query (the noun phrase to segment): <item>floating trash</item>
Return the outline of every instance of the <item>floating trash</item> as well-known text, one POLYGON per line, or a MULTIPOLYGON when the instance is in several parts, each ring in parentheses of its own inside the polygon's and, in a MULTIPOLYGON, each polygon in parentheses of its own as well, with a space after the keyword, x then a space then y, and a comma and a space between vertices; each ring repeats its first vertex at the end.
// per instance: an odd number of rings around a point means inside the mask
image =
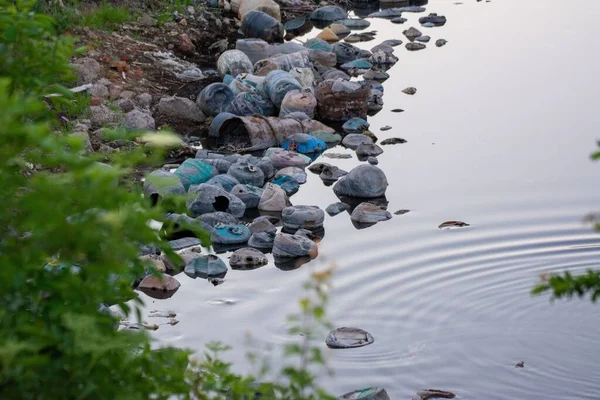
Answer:
POLYGON ((460 221, 446 221, 438 226, 439 229, 454 228, 466 227, 470 226, 470 224, 460 221))
POLYGON ((391 213, 387 211, 384 207, 366 202, 364 202, 357 206, 353 211, 351 215, 351 221, 361 224, 372 224, 388 220, 392 218, 391 213))
POLYGON ((438 39, 435 43, 436 46, 438 47, 442 47, 447 44, 447 40, 443 39, 438 39))
POLYGON ((406 44, 406 49, 410 51, 417 51, 422 50, 426 48, 426 45, 422 43, 417 43, 411 42, 406 44))
POLYGON ((285 191, 279 186, 275 184, 271 183, 267 183, 264 188, 258 208, 260 210, 267 211, 280 212, 287 207, 292 205, 291 204, 288 197, 285 191))
POLYGON ((227 84, 223 83, 212 83, 204 88, 197 97, 196 102, 202 111, 209 116, 216 116, 220 113, 226 110, 227 106, 234 100, 234 94, 227 84))
POLYGON ((190 185, 196 185, 207 182, 209 180, 214 176, 218 175, 218 172, 216 168, 198 159, 186 159, 173 173, 178 176, 183 184, 186 191, 189 189, 190 185))
POLYGON ((406 214, 410 212, 410 210, 406 209, 400 209, 402 210, 395 211, 394 214, 397 215, 402 215, 406 214))
POLYGON ((351 206, 345 203, 341 202, 337 202, 337 203, 330 204, 326 209, 325 211, 332 217, 337 215, 343 212, 351 209, 351 206))
POLYGON ((391 400, 385 389, 376 387, 369 387, 361 389, 348 393, 347 393, 340 397, 340 400, 391 400))
POLYGON ((377 167, 367 164, 361 164, 350 171, 347 175, 343 177, 335 184, 334 189, 335 194, 339 196, 343 196, 359 198, 375 198, 384 196, 388 185, 387 179, 382 170, 377 167))
POLYGON ((258 249, 265 250, 270 250, 273 248, 276 235, 276 231, 269 231, 265 232, 259 232, 253 233, 251 237, 248 242, 248 246, 258 249))
POLYGON ((369 333, 359 328, 343 327, 330 331, 325 342, 328 347, 338 349, 354 348, 368 345, 374 343, 374 337, 369 333))
POLYGON ((239 50, 227 50, 221 54, 217 62, 217 69, 221 77, 228 75, 235 77, 243 73, 251 73, 253 70, 253 64, 246 54, 239 50))
POLYGON ((311 240, 304 236, 298 235, 299 234, 294 235, 283 233, 278 233, 275 238, 273 248, 273 255, 282 258, 287 258, 306 257, 315 258, 318 254, 318 249, 316 244, 311 240))
POLYGON ((205 183, 194 187, 190 189, 190 196, 187 202, 187 207, 192 216, 196 216, 217 211, 223 211, 229 213, 238 218, 244 215, 246 206, 240 199, 217 186, 211 185, 205 183))
POLYGON ((297 206, 292 206, 285 208, 282 212, 282 219, 284 227, 288 229, 315 229, 323 226, 324 218, 324 212, 318 206, 301 205, 297 206))
POLYGON ((263 266, 268 264, 268 260, 266 256, 260 251, 256 249, 252 248, 243 248, 233 252, 229 260, 229 263, 232 269, 241 270, 252 270, 263 266))
POLYGON ((448 399, 452 399, 457 396, 453 393, 436 389, 427 389, 417 392, 417 396, 412 398, 411 400, 423 400, 443 398, 448 399))
POLYGON ((201 255, 193 260, 185 266, 184 271, 185 274, 194 279, 198 277, 205 279, 210 278, 223 278, 227 273, 228 269, 224 262, 216 255, 201 255))
POLYGON ((180 178, 176 175, 170 172, 163 170, 156 170, 146 176, 143 185, 143 190, 145 197, 149 198, 154 206, 155 206, 162 197, 185 195, 186 189, 180 178))

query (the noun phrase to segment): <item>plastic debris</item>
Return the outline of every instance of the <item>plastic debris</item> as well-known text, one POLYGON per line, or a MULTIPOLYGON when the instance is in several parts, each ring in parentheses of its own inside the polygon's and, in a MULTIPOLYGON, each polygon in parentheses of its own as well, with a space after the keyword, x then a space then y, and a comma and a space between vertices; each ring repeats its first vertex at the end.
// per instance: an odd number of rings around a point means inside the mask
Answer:
POLYGON ((369 387, 361 389, 348 393, 347 393, 340 397, 340 400, 391 400, 385 389, 377 387, 369 387))
POLYGON ((368 129, 370 125, 365 119, 361 118, 355 118, 350 119, 343 124, 342 128, 346 133, 351 134, 359 134, 368 129))
POLYGON ((368 136, 361 133, 353 133, 345 136, 341 143, 346 147, 355 150, 362 144, 372 144, 373 140, 368 136))
POLYGON ((325 341, 327 346, 331 348, 338 349, 354 348, 368 345, 374 342, 373 336, 369 333, 359 328, 346 327, 342 327, 337 329, 330 331, 325 341))
POLYGON ((228 74, 235 77, 243 73, 251 73, 253 70, 253 64, 246 54, 239 50, 228 50, 222 53, 217 61, 217 70, 222 77, 228 74))
POLYGON ((238 184, 232 188, 230 193, 234 195, 244 202, 246 209, 250 209, 257 208, 261 197, 263 192, 262 188, 251 185, 245 184, 238 184))
POLYGON ((318 115, 325 120, 338 121, 346 121, 354 117, 366 118, 367 114, 367 102, 370 92, 369 86, 355 82, 335 80, 325 80, 317 85, 316 93, 318 104, 318 115))
POLYGON ((205 279, 210 278, 222 278, 228 273, 228 269, 225 263, 216 255, 201 255, 185 265, 184 272, 185 274, 194 279, 198 277, 205 279))
POLYGON ((280 212, 291 204, 285 191, 279 186, 272 183, 267 183, 264 188, 264 190, 259 203, 258 209, 263 211, 267 211, 280 212))
POLYGON ((229 260, 229 263, 232 269, 239 270, 252 270, 268 264, 268 260, 266 256, 260 251, 253 248, 244 248, 234 251, 229 260))
POLYGON ((238 161, 238 163, 232 164, 227 174, 235 178, 242 184, 247 184, 259 187, 263 186, 265 179, 263 171, 255 165, 250 164, 246 162, 242 162, 238 161))
POLYGON ((354 209, 351 215, 351 220, 357 223, 364 224, 370 224, 379 222, 386 221, 392 218, 391 213, 381 206, 373 204, 367 202, 363 202, 354 209))
POLYGON ((298 152, 304 154, 320 153, 327 149, 326 143, 319 139, 307 134, 296 134, 289 137, 282 145, 284 149, 298 152))
POLYGON ((232 188, 236 185, 240 183, 237 179, 230 175, 226 174, 220 174, 213 177, 206 182, 206 184, 216 186, 221 188, 227 192, 231 192, 232 188))
POLYGON ((273 255, 277 257, 287 258, 306 257, 315 258, 318 254, 318 249, 316 244, 311 240, 306 237, 299 235, 294 235, 282 233, 278 233, 275 238, 273 248, 273 255))
POLYGON ((373 143, 362 143, 356 148, 356 152, 357 156, 366 158, 372 156, 377 156, 383 153, 383 150, 377 145, 373 143))
POLYGON ((273 248, 276 235, 276 232, 257 232, 252 235, 248 242, 248 246, 258 249, 269 250, 273 248))
POLYGON ((211 177, 218 175, 218 172, 216 168, 198 159, 186 159, 174 172, 180 179, 186 191, 189 189, 190 185, 196 185, 207 182, 211 177))
POLYGON ((234 95, 229 86, 223 83, 213 83, 203 89, 198 96, 196 101, 198 105, 205 114, 211 116, 216 116, 227 108, 230 102, 234 99, 234 95))
POLYGON ((318 206, 299 205, 301 206, 293 206, 285 208, 282 212, 282 219, 284 227, 288 229, 315 229, 323 226, 324 218, 324 212, 318 206))
POLYGON ((283 25, 276 19, 269 15, 261 11, 250 11, 243 17, 241 30, 244 35, 249 38, 255 38, 264 40, 269 43, 276 42, 283 42, 284 30, 283 25))
POLYGON ((208 184, 202 184, 197 186, 190 188, 190 196, 187 202, 187 208, 193 216, 199 216, 203 214, 219 211, 227 212, 238 218, 242 217, 245 211, 246 206, 240 199, 235 196, 230 194, 220 187, 208 184))
POLYGON ((282 175, 286 175, 291 177, 295 179, 299 184, 303 184, 306 183, 307 177, 307 175, 304 169, 296 167, 287 167, 280 170, 275 174, 275 178, 276 178, 282 175))
POLYGON ((250 230, 246 226, 237 224, 235 225, 217 224, 210 237, 211 243, 216 244, 230 245, 231 244, 240 244, 247 243, 251 235, 250 230))
POLYGON ((286 93, 282 101, 280 108, 280 117, 285 117, 289 114, 296 112, 301 112, 305 114, 310 118, 314 118, 315 110, 317 106, 317 101, 312 90, 313 89, 302 89, 298 90, 292 90, 286 93))
POLYGON ((334 192, 339 196, 343 196, 361 198, 375 198, 384 196, 388 185, 387 179, 382 170, 377 167, 367 164, 362 164, 352 169, 346 176, 344 176, 334 185, 334 192))

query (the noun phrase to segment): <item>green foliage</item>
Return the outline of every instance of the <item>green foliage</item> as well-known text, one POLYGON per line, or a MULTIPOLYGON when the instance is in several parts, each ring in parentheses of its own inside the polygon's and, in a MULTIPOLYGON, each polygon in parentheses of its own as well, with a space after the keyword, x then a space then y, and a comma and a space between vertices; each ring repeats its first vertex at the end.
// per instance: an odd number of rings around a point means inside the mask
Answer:
POLYGON ((133 13, 129 10, 123 7, 114 6, 105 3, 83 16, 82 25, 92 28, 111 30, 115 29, 121 24, 133 20, 135 17, 135 13, 133 13))
POLYGON ((76 93, 73 96, 67 97, 62 96, 58 97, 51 97, 50 100, 54 113, 58 115, 62 115, 70 119, 83 118, 89 117, 90 109, 90 100, 91 96, 86 92, 76 93))
POLYGON ((589 293, 592 302, 596 302, 600 295, 600 271, 590 270, 584 275, 574 276, 567 271, 562 275, 553 275, 544 279, 542 283, 536 286, 533 290, 533 294, 539 294, 551 290, 553 298, 557 299, 566 298, 571 298, 574 296, 583 297, 589 293))

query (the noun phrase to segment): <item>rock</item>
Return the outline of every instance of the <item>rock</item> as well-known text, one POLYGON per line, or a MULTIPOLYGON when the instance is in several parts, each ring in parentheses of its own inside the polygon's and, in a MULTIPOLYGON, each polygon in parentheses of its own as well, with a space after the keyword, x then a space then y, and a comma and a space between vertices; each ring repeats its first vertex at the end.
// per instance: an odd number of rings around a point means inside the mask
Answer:
POLYGON ((80 139, 83 143, 83 147, 81 151, 78 153, 83 154, 89 154, 93 153, 93 149, 89 134, 87 132, 83 131, 76 131, 68 135, 71 137, 80 139))
POLYGON ((171 96, 173 97, 164 97, 160 99, 156 109, 157 113, 166 117, 173 118, 177 118, 189 121, 202 122, 206 120, 206 117, 196 103, 189 99, 181 97, 171 96))
POLYGON ((365 346, 373 343, 375 338, 369 333, 359 328, 343 327, 329 332, 325 342, 328 347, 336 349, 340 349, 353 348, 365 346))
POLYGON ((248 245, 253 248, 260 249, 269 250, 273 248, 276 235, 276 232, 257 232, 252 235, 248 242, 248 245))
POLYGON ((199 184, 201 185, 191 187, 189 192, 190 196, 187 201, 187 207, 191 214, 196 217, 200 215, 217 211, 223 211, 231 214, 237 218, 243 217, 246 207, 244 203, 240 199, 217 186, 206 184, 199 184))
POLYGON ((325 156, 323 157, 334 159, 348 159, 352 158, 352 155, 350 154, 336 153, 326 153, 322 155, 325 156))
POLYGON ((327 28, 324 28, 317 36, 317 38, 331 43, 332 42, 336 42, 340 40, 340 39, 331 29, 327 28))
POLYGON ((237 179, 229 175, 225 174, 220 174, 213 177, 205 183, 207 184, 219 187, 229 193, 234 187, 241 183, 237 179))
POLYGON ((296 167, 287 167, 278 171, 275 175, 275 179, 280 176, 283 175, 291 176, 293 178, 300 184, 302 184, 306 183, 307 178, 307 174, 306 173, 303 169, 296 167))
POLYGON ((121 111, 125 112, 126 113, 131 111, 135 109, 135 103, 130 99, 120 99, 117 103, 117 105, 121 111))
POLYGON ((185 266, 184 273, 194 279, 198 277, 205 279, 210 278, 222 278, 228 273, 228 269, 224 262, 216 255, 201 255, 194 259, 185 266))
POLYGON ((260 251, 253 248, 243 248, 233 252, 229 260, 229 263, 232 269, 243 270, 251 270, 268 264, 268 260, 266 256, 260 251))
POLYGON ((403 209, 399 210, 393 213, 396 215, 403 215, 411 211, 406 209, 403 209))
POLYGON ((416 51, 421 50, 426 48, 426 45, 422 43, 417 43, 411 42, 406 44, 406 49, 410 51, 416 51))
POLYGON ((369 137, 363 134, 347 134, 342 141, 342 144, 346 147, 355 150, 362 144, 372 144, 373 140, 369 137))
POLYGON ((439 47, 443 47, 447 42, 447 40, 443 39, 438 39, 435 43, 436 46, 439 47))
POLYGON ((348 172, 339 168, 336 166, 328 166, 324 167, 319 176, 322 181, 326 183, 331 183, 335 182, 344 176, 348 174, 348 172))
POLYGON ((348 393, 347 393, 339 398, 341 400, 391 400, 385 389, 376 387, 369 387, 361 389, 348 393))
POLYGON ((218 244, 227 245, 240 244, 247 243, 251 235, 250 230, 246 226, 238 224, 232 225, 221 224, 217 224, 214 229, 211 233, 210 239, 212 244, 218 244))
POLYGON ((103 85, 99 84, 95 84, 87 90, 89 94, 93 97, 97 98, 106 99, 109 97, 109 91, 107 87, 103 85))
POLYGON ((419 23, 424 24, 432 24, 432 26, 436 26, 437 27, 442 26, 446 24, 447 20, 445 16, 439 16, 435 13, 432 13, 427 16, 421 17, 419 19, 419 23))
POLYGON ((379 143, 382 145, 389 145, 402 144, 407 142, 406 140, 401 138, 394 137, 392 138, 385 139, 379 143))
POLYGON ((439 229, 446 229, 457 228, 466 227, 470 226, 470 224, 460 221, 446 221, 438 226, 439 229))
POLYGON ((161 298, 161 299, 170 297, 180 288, 180 283, 176 279, 169 275, 165 274, 161 274, 160 276, 148 275, 140 282, 137 288, 149 296, 155 298, 161 298))
POLYGON ((355 117, 348 120, 343 124, 342 128, 346 133, 350 134, 354 134, 361 133, 369 128, 370 124, 366 120, 362 118, 355 117))
POLYGON ((151 106, 152 102, 153 99, 151 94, 146 92, 142 93, 137 96, 137 102, 140 107, 144 108, 148 108, 151 106))
POLYGON ((298 206, 292 206, 285 208, 282 212, 282 219, 284 227, 290 229, 315 229, 323 226, 324 218, 324 212, 317 206, 300 205, 298 206))
POLYGON ((351 220, 357 223, 362 224, 371 224, 391 219, 392 217, 391 213, 381 206, 366 202, 363 202, 354 209, 351 215, 351 220))
POLYGON ((328 29, 330 29, 333 33, 339 37, 342 37, 347 35, 351 33, 351 29, 343 24, 335 23, 329 26, 328 29))
POLYGON ((431 40, 430 36, 424 35, 423 35, 416 38, 415 37, 415 41, 420 42, 427 43, 431 40))
POLYGON ((308 167, 309 171, 316 174, 320 174, 326 167, 331 167, 333 166, 327 163, 320 162, 318 163, 312 164, 312 165, 308 167))
POLYGON ((379 162, 377 158, 373 156, 369 156, 371 157, 368 157, 367 162, 372 165, 378 165, 379 162))
POLYGON ((265 216, 261 216, 256 218, 248 227, 252 234, 263 232, 267 232, 276 233, 277 229, 269 219, 265 216))
POLYGON ((382 42, 382 44, 388 45, 394 47, 401 45, 403 42, 402 40, 396 39, 389 39, 382 42))
POLYGON ((316 244, 312 240, 300 235, 292 235, 283 233, 279 233, 275 237, 273 248, 273 256, 284 258, 307 257, 315 258, 318 254, 318 249, 316 244))
POLYGON ((231 225, 237 224, 238 220, 233 215, 220 211, 204 214, 196 218, 196 219, 209 226, 213 228, 220 224, 231 225))
POLYGON ((230 193, 234 195, 244 202, 246 206, 246 209, 250 209, 257 208, 259 204, 263 191, 263 189, 259 187, 251 185, 245 184, 238 184, 232 188, 230 193))
POLYGON ((356 150, 356 154, 360 157, 364 157, 377 156, 383 153, 383 150, 377 145, 373 143, 363 143, 358 146, 356 150))
POLYGON ((418 399, 426 400, 431 399, 441 398, 452 399, 456 397, 456 395, 450 392, 436 389, 425 389, 427 390, 422 390, 418 392, 417 393, 418 399))
POLYGON ((73 66, 75 69, 77 76, 77 84, 81 85, 95 82, 99 77, 100 71, 100 65, 97 61, 92 58, 84 57, 76 62, 73 66))
POLYGON ((344 196, 362 198, 374 198, 384 196, 388 185, 387 179, 382 170, 377 167, 367 164, 361 164, 350 171, 347 175, 343 177, 335 184, 334 189, 335 194, 339 196, 344 196))
POLYGON ((404 89, 403 88, 402 92, 409 95, 413 95, 416 94, 417 90, 416 88, 412 87, 408 87, 404 89))
POLYGON ((390 75, 383 71, 371 70, 363 74, 363 79, 367 80, 371 80, 379 82, 383 82, 388 79, 389 79, 390 75))
POLYGON ((101 127, 102 126, 111 124, 115 124, 119 122, 121 116, 117 112, 113 111, 104 105, 100 105, 96 106, 90 106, 90 120, 93 126, 101 127))
POLYGON ((414 41, 417 37, 419 37, 423 35, 419 30, 413 27, 410 27, 410 28, 402 32, 410 41, 414 41))
POLYGON ((259 168, 254 165, 250 164, 246 162, 242 162, 238 161, 237 163, 231 165, 227 173, 229 175, 235 178, 242 184, 246 184, 261 187, 264 185, 265 177, 263 171, 259 168))
POLYGON ((407 19, 403 17, 396 17, 392 19, 391 18, 391 22, 395 24, 402 24, 408 21, 407 20, 407 19))
POLYGON ((268 183, 264 186, 264 190, 259 203, 258 209, 264 211, 280 212, 291 204, 285 191, 279 186, 272 183, 268 183))
POLYGON ((333 203, 328 206, 325 211, 332 217, 337 215, 343 212, 351 209, 351 206, 345 203, 341 202, 336 202, 338 203, 333 203))
POLYGON ((150 115, 139 110, 136 109, 129 112, 125 115, 124 121, 124 125, 127 129, 134 130, 155 130, 155 122, 154 118, 150 115))
POLYGON ((347 15, 345 11, 340 7, 336 6, 323 6, 325 7, 320 7, 313 11, 310 16, 310 20, 318 21, 330 22, 347 19, 347 15))
POLYGON ((351 29, 364 29, 369 27, 370 26, 370 22, 364 19, 343 19, 345 20, 341 20, 337 21, 337 24, 340 24, 345 26, 351 29))
POLYGON ((388 125, 384 126, 379 129, 382 131, 387 131, 392 129, 392 127, 388 125))
POLYGON ((383 44, 379 44, 370 49, 372 53, 376 53, 378 51, 382 51, 386 53, 392 53, 396 50, 391 46, 383 44))

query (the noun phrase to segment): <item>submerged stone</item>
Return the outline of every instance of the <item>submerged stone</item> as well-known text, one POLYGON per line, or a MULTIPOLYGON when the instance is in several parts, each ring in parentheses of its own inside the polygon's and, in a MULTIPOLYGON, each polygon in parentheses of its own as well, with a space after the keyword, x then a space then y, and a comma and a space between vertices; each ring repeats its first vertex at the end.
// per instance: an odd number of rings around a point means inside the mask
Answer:
POLYGON ((363 143, 358 146, 356 150, 356 154, 360 157, 364 157, 377 156, 383 153, 383 150, 377 145, 373 143, 363 143))
POLYGON ((194 279, 198 277, 205 279, 210 278, 223 278, 227 273, 228 269, 224 262, 216 255, 200 255, 187 264, 184 269, 185 274, 194 279))
POLYGON ((273 247, 273 255, 279 257, 291 258, 300 257, 308 257, 315 258, 318 254, 318 249, 316 244, 311 240, 304 236, 298 234, 294 235, 284 233, 280 233, 275 236, 273 247))
POLYGON ((369 21, 362 19, 343 19, 345 20, 341 20, 337 21, 337 24, 340 24, 345 26, 351 29, 364 29, 370 26, 371 25, 369 21))
POLYGON ((395 24, 402 24, 408 21, 407 20, 407 19, 403 17, 396 17, 391 19, 391 22, 395 24))
POLYGON ((324 212, 317 206, 300 205, 298 206, 292 206, 285 208, 282 212, 282 219, 284 227, 290 229, 315 229, 321 227, 324 221, 324 212))
POLYGON ((323 168, 319 176, 322 181, 326 183, 331 183, 335 182, 349 173, 347 171, 343 170, 336 166, 328 166, 323 168))
POLYGON ((247 243, 251 235, 250 230, 246 226, 238 224, 233 225, 225 224, 218 224, 210 235, 211 243, 216 244, 230 245, 231 244, 240 244, 247 243))
POLYGON ((344 394, 339 400, 391 400, 385 389, 376 387, 368 387, 344 394))
POLYGON ((357 206, 353 211, 351 215, 351 220, 360 224, 370 224, 385 221, 391 219, 392 217, 391 213, 387 211, 384 207, 370 203, 364 202, 357 206))
POLYGON ((373 140, 369 137, 363 134, 347 134, 342 141, 342 144, 346 147, 355 150, 362 144, 368 144, 373 143, 373 140))
POLYGON ((343 327, 330 331, 326 339, 326 345, 331 348, 340 349, 353 348, 365 346, 373 343, 375 338, 369 333, 359 328, 343 327))
POLYGON ((332 217, 350 209, 352 207, 351 206, 345 203, 341 202, 336 202, 338 203, 333 203, 329 205, 326 209, 326 212, 332 217))
POLYGON ((388 185, 387 179, 382 170, 377 167, 367 164, 361 164, 350 171, 347 175, 343 177, 335 184, 334 189, 335 194, 339 196, 343 196, 361 198, 375 198, 384 196, 388 185))
POLYGON ((268 264, 268 260, 266 256, 260 251, 253 248, 244 248, 234 251, 229 260, 229 263, 232 269, 245 270, 250 270, 255 269, 268 264))
POLYGON ((180 283, 172 276, 165 274, 161 274, 160 276, 148 275, 138 284, 138 289, 151 297, 160 299, 169 298, 179 289, 180 283))
POLYGON ((391 8, 387 9, 375 12, 368 15, 369 18, 385 18, 390 19, 398 17, 402 16, 401 15, 401 11, 397 8, 391 8))

